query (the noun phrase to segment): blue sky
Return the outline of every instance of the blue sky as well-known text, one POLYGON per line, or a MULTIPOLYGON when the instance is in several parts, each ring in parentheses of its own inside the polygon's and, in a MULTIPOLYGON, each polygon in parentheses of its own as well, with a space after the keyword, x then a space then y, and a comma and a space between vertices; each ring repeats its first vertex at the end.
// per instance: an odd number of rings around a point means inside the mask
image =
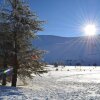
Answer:
MULTIPOLYGON (((42 32, 38 32, 38 34, 45 35, 56 35, 61 36, 72 37, 83 36, 84 34, 83 30, 84 26, 88 24, 89 23, 94 23, 97 27, 99 30, 100 24, 100 0, 29 0, 30 2, 30 6, 32 11, 37 13, 36 14, 40 17, 38 18, 41 20, 47 21, 46 22, 43 27, 44 29, 44 31, 42 32)), ((98 35, 100 33, 98 30, 98 35)))
MULTIPOLYGON (((69 37, 80 36, 84 35, 83 29, 84 25, 88 24, 89 23, 94 23, 99 29, 100 17, 100 0, 30 0, 31 9, 36 12, 40 19, 43 20, 47 21, 47 22, 44 26, 44 30, 43 32, 39 32, 38 34, 47 35, 53 35, 64 36, 69 37)), ((99 31, 98 32, 99 34, 99 31)))

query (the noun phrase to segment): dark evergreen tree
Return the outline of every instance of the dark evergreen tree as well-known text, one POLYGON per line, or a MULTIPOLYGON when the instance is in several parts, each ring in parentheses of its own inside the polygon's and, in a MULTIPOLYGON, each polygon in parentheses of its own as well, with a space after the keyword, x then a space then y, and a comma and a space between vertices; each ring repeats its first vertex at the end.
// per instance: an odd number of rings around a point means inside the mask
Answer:
MULTIPOLYGON (((7 64, 9 64, 13 66, 12 84, 12 86, 16 86, 17 80, 17 74, 21 79, 25 79, 27 77, 31 78, 31 74, 34 72, 36 74, 38 74, 40 70, 43 70, 42 63, 40 59, 42 55, 43 52, 40 50, 36 50, 38 49, 33 48, 32 44, 32 40, 36 37, 36 33, 39 31, 42 31, 41 24, 42 26, 43 21, 39 21, 36 15, 37 14, 32 13, 29 8, 28 3, 24 2, 27 0, 6 0, 8 6, 3 9, 3 11, 7 11, 5 13, 7 14, 7 18, 6 22, 8 22, 9 26, 9 30, 8 30, 10 34, 10 37, 8 37, 8 40, 12 41, 11 46, 11 48, 9 58, 10 59, 7 64)), ((5 33, 9 36, 8 32, 5 33)))

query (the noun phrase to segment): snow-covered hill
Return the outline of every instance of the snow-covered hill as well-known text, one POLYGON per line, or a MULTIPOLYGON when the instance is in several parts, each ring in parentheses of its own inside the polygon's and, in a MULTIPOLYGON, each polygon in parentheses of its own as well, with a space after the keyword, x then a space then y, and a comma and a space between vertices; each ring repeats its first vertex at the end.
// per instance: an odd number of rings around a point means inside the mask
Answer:
POLYGON ((47 50, 48 52, 44 57, 44 61, 51 63, 57 62, 61 62, 66 64, 68 65, 72 64, 70 65, 77 65, 75 64, 80 63, 82 65, 92 65, 96 63, 98 65, 100 65, 100 36, 88 37, 63 37, 47 35, 40 35, 39 38, 34 41, 33 40, 33 45, 34 45, 38 48, 43 50, 47 50))

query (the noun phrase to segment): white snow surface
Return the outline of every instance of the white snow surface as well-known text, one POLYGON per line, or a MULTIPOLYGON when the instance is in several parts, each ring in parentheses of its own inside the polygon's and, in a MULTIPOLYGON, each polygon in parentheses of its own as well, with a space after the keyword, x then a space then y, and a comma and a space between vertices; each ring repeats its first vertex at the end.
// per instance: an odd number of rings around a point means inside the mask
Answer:
POLYGON ((65 66, 66 67, 60 66, 58 67, 58 71, 55 70, 57 69, 50 65, 47 65, 49 66, 45 68, 48 70, 48 73, 45 73, 40 76, 38 75, 35 76, 33 73, 33 77, 34 76, 32 80, 27 80, 27 83, 29 83, 25 86, 18 84, 17 88, 13 87, 5 86, 7 87, 0 86, 0 100, 100 100, 100 67, 96 67, 90 66, 92 67, 84 66, 85 67, 65 66))

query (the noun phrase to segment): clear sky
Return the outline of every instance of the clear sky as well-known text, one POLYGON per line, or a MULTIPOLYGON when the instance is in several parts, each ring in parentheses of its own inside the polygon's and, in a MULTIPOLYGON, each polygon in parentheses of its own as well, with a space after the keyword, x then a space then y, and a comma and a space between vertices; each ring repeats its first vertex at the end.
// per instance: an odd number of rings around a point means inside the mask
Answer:
MULTIPOLYGON (((94 23, 99 29, 100 17, 100 0, 30 0, 31 9, 36 12, 40 19, 43 20, 47 21, 47 22, 44 26, 44 30, 43 32, 39 32, 39 34, 46 35, 54 35, 70 37, 76 36, 80 36, 84 35, 83 29, 84 25, 88 24, 89 23, 94 23)), ((99 34, 99 31, 98 32, 99 34)))
MULTIPOLYGON (((41 20, 47 21, 46 22, 43 27, 44 29, 44 31, 43 32, 39 32, 38 34, 45 35, 54 35, 70 37, 79 36, 83 36, 84 34, 83 29, 88 23, 92 23, 95 24, 98 29, 98 35, 100 32, 100 28, 99 30, 100 24, 100 0, 29 0, 30 6, 32 11, 37 13, 36 14, 39 16, 40 21, 41 20)), ((1 0, 0 1, 1 3, 1 0)))

